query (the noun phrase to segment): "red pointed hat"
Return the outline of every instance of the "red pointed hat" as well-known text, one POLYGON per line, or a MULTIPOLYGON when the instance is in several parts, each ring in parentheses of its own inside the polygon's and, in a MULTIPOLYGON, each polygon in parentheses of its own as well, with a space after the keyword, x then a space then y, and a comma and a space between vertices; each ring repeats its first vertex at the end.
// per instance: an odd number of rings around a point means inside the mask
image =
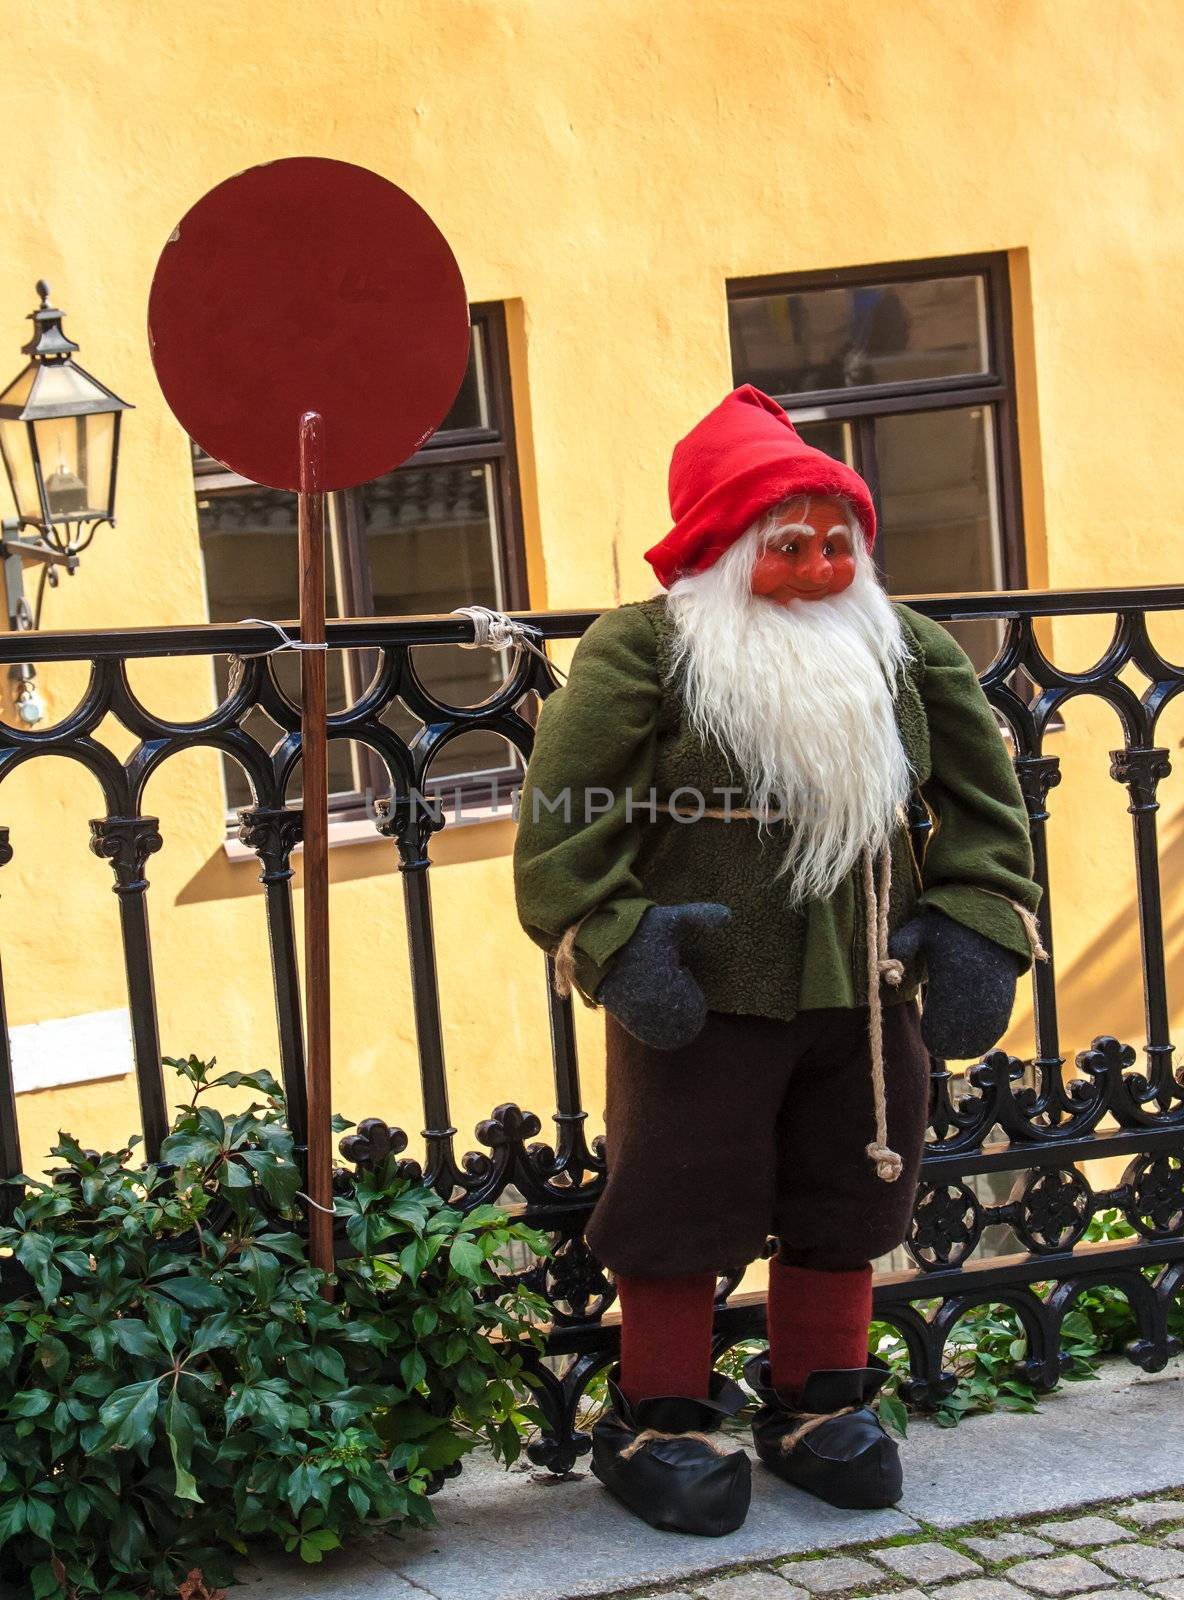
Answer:
POLYGON ((807 494, 843 497, 854 504, 869 550, 874 540, 876 523, 872 499, 866 484, 852 468, 803 442, 782 407, 753 386, 745 385, 731 392, 674 447, 669 474, 669 495, 674 527, 645 555, 665 588, 681 577, 706 570, 768 509, 789 497, 807 494))

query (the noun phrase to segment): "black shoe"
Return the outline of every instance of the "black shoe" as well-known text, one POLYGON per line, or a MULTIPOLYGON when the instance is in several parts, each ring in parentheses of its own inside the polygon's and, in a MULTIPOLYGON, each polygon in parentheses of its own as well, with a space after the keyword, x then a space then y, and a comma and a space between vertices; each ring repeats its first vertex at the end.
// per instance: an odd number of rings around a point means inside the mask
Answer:
POLYGON ((592 1469, 598 1479, 632 1512, 659 1530, 715 1536, 731 1533, 743 1524, 749 1506, 751 1486, 750 1460, 742 1448, 723 1454, 699 1435, 711 1433, 748 1402, 742 1388, 719 1374, 712 1374, 709 1399, 670 1397, 647 1398, 632 1407, 611 1377, 609 1383, 612 1406, 592 1428, 592 1469))
POLYGON ((816 1371, 809 1376, 796 1403, 772 1388, 767 1358, 760 1352, 747 1361, 743 1376, 762 1404, 752 1424, 756 1448, 762 1462, 781 1478, 837 1507, 848 1509, 882 1508, 895 1504, 902 1492, 902 1473, 897 1446, 887 1435, 871 1405, 890 1369, 877 1358, 869 1355, 869 1368, 816 1371))

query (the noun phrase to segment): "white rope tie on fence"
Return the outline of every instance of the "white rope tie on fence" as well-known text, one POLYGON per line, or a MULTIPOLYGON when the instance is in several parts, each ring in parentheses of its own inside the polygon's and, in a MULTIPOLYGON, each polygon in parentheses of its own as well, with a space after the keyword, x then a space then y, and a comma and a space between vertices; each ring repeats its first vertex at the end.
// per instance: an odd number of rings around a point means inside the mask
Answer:
POLYGON ((238 625, 256 624, 270 628, 279 635, 279 642, 267 649, 249 652, 236 652, 236 658, 240 660, 256 659, 269 656, 288 650, 299 652, 304 651, 328 651, 328 642, 306 642, 294 639, 290 636, 282 625, 274 620, 252 617, 239 620, 238 625))
POLYGON ((566 673, 559 669, 529 635, 526 626, 506 614, 481 605, 456 607, 449 615, 465 617, 473 624, 474 641, 460 644, 461 649, 524 650, 540 659, 561 680, 566 680, 566 673))

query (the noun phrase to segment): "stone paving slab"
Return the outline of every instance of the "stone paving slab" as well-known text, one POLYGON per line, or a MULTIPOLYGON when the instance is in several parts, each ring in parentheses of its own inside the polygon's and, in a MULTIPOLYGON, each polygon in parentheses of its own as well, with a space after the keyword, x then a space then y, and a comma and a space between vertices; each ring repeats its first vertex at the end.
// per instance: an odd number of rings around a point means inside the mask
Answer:
POLYGON ((1076 1595, 1100 1588, 1115 1581, 1114 1577, 1088 1559, 1076 1554, 1063 1554, 1021 1562, 1008 1568, 1008 1579, 1043 1596, 1060 1597, 1076 1595))
POLYGON ((1136 1545, 1106 1549, 1096 1552, 1096 1560, 1116 1576, 1144 1584, 1184 1578, 1184 1551, 1136 1545))
POLYGON ((955 1583, 939 1590, 940 1600, 1031 1600, 1029 1596, 1006 1580, 994 1578, 980 1578, 955 1583))
POLYGON ((1184 1501, 1151 1500, 1122 1510, 1121 1514, 1125 1520, 1133 1522, 1143 1528, 1150 1529, 1173 1523, 1184 1522, 1184 1501))
MULTIPOLYGON (((859 1545, 882 1546, 890 1539, 973 1524, 1039 1516, 1184 1485, 1184 1362, 1176 1361, 1163 1375, 1147 1376, 1118 1361, 1107 1366, 1100 1382, 1071 1385, 1043 1402, 1040 1416, 1000 1412, 946 1430, 915 1421, 904 1449, 906 1492, 899 1509, 875 1512, 844 1512, 791 1489, 755 1464, 753 1507, 744 1528, 719 1540, 659 1533, 631 1518, 587 1472, 559 1482, 522 1469, 509 1472, 476 1459, 433 1500, 441 1526, 396 1537, 379 1534, 310 1568, 288 1558, 269 1558, 244 1575, 243 1600, 571 1600, 639 1591, 703 1595, 703 1584, 735 1574, 738 1568, 859 1545)), ((911 1578, 933 1600, 1020 1600, 1013 1567, 1005 1574, 952 1582, 911 1578)), ((1095 1577, 1057 1595, 1103 1590, 1115 1599, 1130 1577, 1094 1566, 1095 1577)), ((903 1581, 874 1566, 859 1552, 881 1589, 902 1590, 903 1581)), ((797 1564, 778 1567, 785 1590, 806 1587, 797 1564)), ((1119 1544, 1096 1552, 1099 1562, 1136 1547, 1119 1544)), ((859 1581, 858 1594, 877 1594, 877 1583, 859 1581)), ((1183 1588, 1158 1600, 1184 1600, 1183 1588)), ((1127 1507, 1107 1514, 1127 1521, 1127 1507)), ((794 1595, 773 1589, 779 1600, 794 1600, 794 1595)), ((982 1536, 1006 1537, 989 1527, 982 1536)), ((1177 1580, 1165 1572, 1163 1589, 1177 1580)), ((1055 1561, 1083 1560, 1061 1553, 1055 1561)))
POLYGON ((939 1543, 931 1541, 872 1550, 869 1554, 895 1574, 923 1585, 929 1585, 955 1579, 972 1577, 982 1573, 978 1563, 939 1543))
POLYGON ((1012 1531, 1005 1531, 993 1535, 965 1537, 961 1542, 985 1560, 993 1563, 1053 1553, 1054 1546, 1043 1539, 1031 1534, 1012 1531))
MULTIPOLYGON (((793 1586, 776 1573, 760 1567, 751 1571, 717 1579, 710 1580, 694 1585, 695 1600, 807 1600, 807 1590, 793 1586)), ((662 1600, 674 1600, 673 1596, 663 1594, 662 1600)))
POLYGON ((883 1581, 881 1572, 864 1559, 848 1556, 794 1562, 783 1569, 781 1576, 815 1596, 822 1596, 880 1585, 883 1581))
POLYGON ((1135 1539, 1135 1534, 1109 1518, 1098 1516, 1087 1516, 1078 1518, 1046 1523, 1037 1526, 1036 1533, 1044 1538, 1072 1548, 1085 1548, 1101 1546, 1135 1539))

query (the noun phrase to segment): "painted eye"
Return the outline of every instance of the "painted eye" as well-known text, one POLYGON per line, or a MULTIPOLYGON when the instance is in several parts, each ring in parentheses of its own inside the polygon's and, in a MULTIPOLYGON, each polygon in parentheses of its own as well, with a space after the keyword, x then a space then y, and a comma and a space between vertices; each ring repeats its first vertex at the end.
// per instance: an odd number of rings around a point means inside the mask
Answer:
POLYGON ((795 541, 781 547, 782 553, 793 555, 798 554, 798 543, 795 541))
POLYGON ((832 557, 836 552, 836 548, 833 543, 827 542, 823 548, 823 554, 827 557, 832 557))

